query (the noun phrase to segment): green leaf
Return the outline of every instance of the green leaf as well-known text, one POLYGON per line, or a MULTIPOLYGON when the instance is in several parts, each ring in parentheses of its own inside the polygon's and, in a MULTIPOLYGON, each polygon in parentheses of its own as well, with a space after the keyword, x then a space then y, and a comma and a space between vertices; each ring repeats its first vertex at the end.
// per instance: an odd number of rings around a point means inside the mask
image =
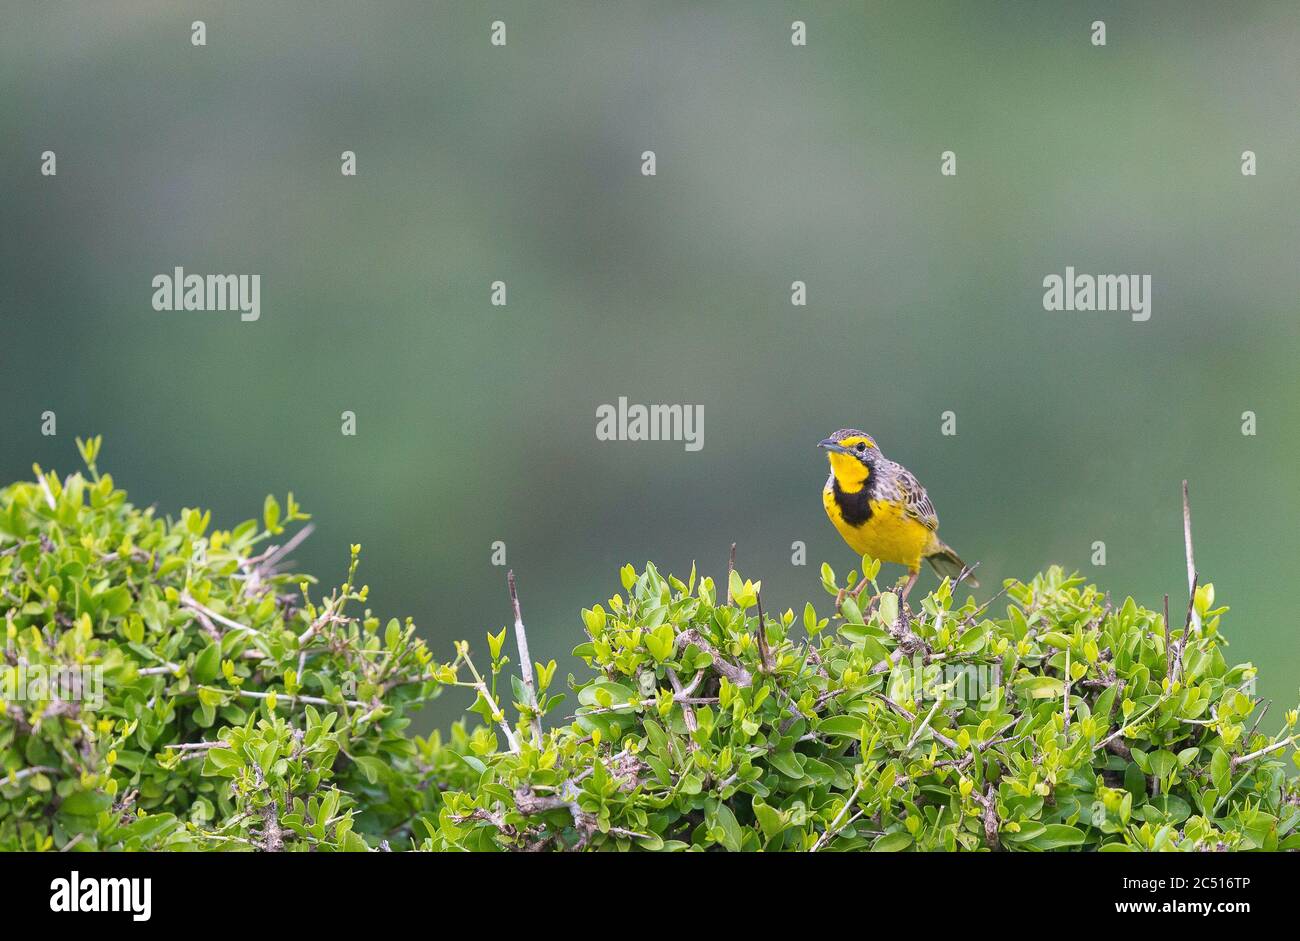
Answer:
POLYGON ((770 841, 784 830, 787 825, 780 812, 755 797, 753 804, 753 811, 766 840, 770 841))
POLYGON ((871 852, 896 852, 904 850, 912 844, 913 836, 905 831, 899 831, 881 836, 871 847, 871 852))
POLYGON ((1062 698, 1064 691, 1064 681, 1057 677, 1040 675, 1021 680, 1016 685, 1017 692, 1035 699, 1056 698, 1062 698))
POLYGON ((1164 780, 1178 767, 1178 758, 1170 751, 1162 749, 1149 754, 1150 773, 1164 780))
POLYGON ((799 756, 792 752, 774 752, 769 756, 768 760, 771 765, 787 777, 797 780, 802 780, 805 776, 799 756))
POLYGON ((1052 850, 1081 845, 1085 842, 1085 832, 1075 827, 1062 824, 1048 824, 1042 832, 1032 838, 1029 842, 1034 848, 1042 850, 1052 850))
POLYGON ((386 771, 388 766, 385 762, 377 758, 369 756, 355 756, 354 761, 369 783, 375 784, 386 771))
POLYGON ((845 736, 850 738, 859 739, 864 731, 864 721, 860 716, 846 715, 838 715, 825 718, 817 722, 816 730, 819 734, 845 736))
POLYGON ((244 760, 232 750, 228 748, 213 748, 207 750, 202 770, 202 775, 209 776, 233 777, 238 769, 244 766, 244 760))
POLYGON ((280 528, 281 508, 279 502, 273 495, 268 494, 264 502, 263 519, 266 530, 274 535, 284 531, 280 528))
POLYGON ((369 848, 364 839, 352 830, 348 830, 343 836, 340 842, 340 850, 344 852, 357 853, 362 853, 369 852, 369 848))
POLYGON ((117 586, 96 597, 96 601, 99 611, 107 612, 111 616, 116 616, 126 613, 131 607, 133 599, 129 589, 124 586, 117 586))
POLYGON ((78 790, 65 797, 59 809, 62 814, 70 816, 87 817, 94 816, 112 806, 113 800, 108 794, 95 790, 78 790))
POLYGON ((891 591, 885 591, 879 598, 877 611, 880 622, 886 625, 892 625, 898 620, 899 607, 897 594, 891 591))
POLYGON ((177 820, 172 813, 160 813, 137 818, 131 823, 117 828, 113 835, 115 839, 133 842, 136 848, 147 848, 151 842, 175 827, 177 820))
POLYGON ((1210 765, 1211 779, 1214 786, 1221 794, 1225 794, 1231 789, 1230 760, 1223 748, 1216 748, 1212 756, 1210 765))
POLYGON ((717 802, 711 814, 722 831, 722 845, 731 852, 738 852, 742 849, 743 837, 740 825, 731 809, 724 802, 717 802))
POLYGON ((206 646, 196 659, 192 673, 194 680, 198 683, 209 683, 216 679, 220 669, 221 650, 218 642, 214 641, 206 646))

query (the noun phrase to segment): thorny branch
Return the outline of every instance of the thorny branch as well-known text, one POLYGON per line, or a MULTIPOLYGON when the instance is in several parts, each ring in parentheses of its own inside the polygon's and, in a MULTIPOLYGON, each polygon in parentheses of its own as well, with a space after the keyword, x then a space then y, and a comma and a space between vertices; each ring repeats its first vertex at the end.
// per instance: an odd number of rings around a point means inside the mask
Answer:
POLYGON ((525 705, 529 708, 531 714, 530 723, 534 744, 540 746, 542 739, 542 730, 532 663, 526 632, 522 619, 513 570, 508 570, 507 575, 508 589, 514 616, 514 629, 520 662, 520 670, 528 701, 525 705))
MULTIPOLYGON (((1189 586, 1189 596, 1194 599, 1196 585, 1198 578, 1195 566, 1194 559, 1188 491, 1188 481, 1182 480, 1182 501, 1184 536, 1186 563, 1189 586)), ((1200 617, 1193 610, 1189 617, 1189 621, 1195 633, 1199 635, 1201 631, 1200 617)), ((1189 599, 1189 610, 1193 607, 1189 599)))

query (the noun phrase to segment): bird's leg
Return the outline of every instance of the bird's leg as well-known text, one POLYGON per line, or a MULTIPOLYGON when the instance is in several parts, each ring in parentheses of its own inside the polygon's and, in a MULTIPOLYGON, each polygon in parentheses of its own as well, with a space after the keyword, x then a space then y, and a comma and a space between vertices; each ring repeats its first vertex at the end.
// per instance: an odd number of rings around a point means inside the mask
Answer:
POLYGON ((912 571, 908 579, 904 585, 899 599, 900 603, 906 601, 908 595, 919 578, 919 568, 912 571))
POLYGON ((863 578, 857 586, 846 593, 848 596, 852 597, 859 606, 860 612, 864 618, 869 618, 874 611, 879 601, 880 595, 879 593, 872 594, 866 601, 865 606, 859 597, 870 583, 869 579, 863 578))

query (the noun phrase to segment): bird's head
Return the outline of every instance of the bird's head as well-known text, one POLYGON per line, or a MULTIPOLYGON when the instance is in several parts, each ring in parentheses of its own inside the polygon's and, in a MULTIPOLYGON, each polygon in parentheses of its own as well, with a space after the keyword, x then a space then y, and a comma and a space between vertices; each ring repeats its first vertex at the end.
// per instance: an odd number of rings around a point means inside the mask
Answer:
POLYGON ((872 437, 857 429, 846 428, 838 430, 831 436, 820 441, 818 446, 827 451, 831 470, 842 491, 849 493, 858 492, 864 485, 881 453, 872 437))

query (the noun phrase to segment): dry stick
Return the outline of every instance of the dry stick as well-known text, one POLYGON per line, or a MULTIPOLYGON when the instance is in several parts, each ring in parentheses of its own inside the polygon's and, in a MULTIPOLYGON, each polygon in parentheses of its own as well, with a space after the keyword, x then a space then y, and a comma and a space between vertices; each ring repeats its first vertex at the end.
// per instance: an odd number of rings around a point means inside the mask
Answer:
POLYGON ((1138 725, 1167 700, 1169 693, 1164 693, 1154 703, 1140 714, 1136 719, 1129 721, 1124 721, 1117 730, 1094 746, 1093 750, 1108 747, 1114 744, 1123 744, 1119 740, 1123 734, 1128 728, 1138 725))
POLYGON ((1234 770, 1241 764, 1258 758, 1283 748, 1300 738, 1300 734, 1290 736, 1263 748, 1249 754, 1232 758, 1230 762, 1230 769, 1234 770))
POLYGON ((1175 673, 1181 673, 1184 667, 1183 656, 1193 624, 1193 620, 1195 616, 1194 603, 1196 588, 1199 582, 1199 573, 1193 572, 1187 612, 1184 628, 1184 633, 1179 645, 1174 665, 1175 673))
MULTIPOLYGON (((674 690, 674 699, 681 702, 683 711, 683 717, 688 733, 694 733, 698 728, 698 722, 693 709, 689 703, 683 701, 695 687, 704 671, 697 673, 696 680, 691 685, 690 692, 684 689, 678 676, 673 668, 668 667, 666 672, 669 680, 674 690)), ((698 747, 692 738, 688 736, 687 745, 688 751, 695 751, 698 747)))
POLYGON ((906 745, 902 751, 902 755, 908 753, 922 734, 930 725, 935 715, 942 705, 945 700, 940 696, 922 722, 911 735, 906 745))
POLYGON ((726 660, 716 648, 695 629, 691 628, 678 634, 678 644, 685 643, 693 644, 712 658, 714 669, 738 687, 748 687, 752 685, 753 681, 752 675, 744 667, 726 660))
POLYGON ((732 542, 730 549, 727 576, 727 590, 726 599, 729 606, 733 600, 731 590, 731 576, 734 571, 735 567, 736 543, 732 542))
POLYGON ((840 824, 861 791, 861 785, 857 785, 852 792, 830 826, 818 839, 808 852, 816 852, 832 838, 840 828, 840 824))
POLYGON ((1063 695, 1063 716, 1064 732, 1068 735, 1070 724, 1070 693, 1072 682, 1072 678, 1070 668, 1070 648, 1067 647, 1065 653, 1065 661, 1063 695))
POLYGON ((503 711, 499 706, 470 658, 466 654, 464 662, 474 678, 474 682, 472 684, 484 698, 493 717, 498 717, 497 721, 506 738, 511 752, 517 754, 520 750, 518 742, 503 711))
POLYGON ((284 848, 284 842, 280 822, 278 817, 279 809, 278 802, 266 781, 260 766, 255 761, 252 765, 257 784, 268 791, 268 802, 261 810, 263 825, 261 835, 263 843, 261 848, 266 852, 282 852, 284 848))
POLYGON ((18 781, 35 774, 61 774, 60 770, 52 767, 38 765, 26 768, 12 773, 12 775, 0 779, 0 780, 9 781, 11 776, 13 781, 18 781))
POLYGON ((1173 651, 1171 644, 1171 634, 1169 620, 1169 596, 1166 592, 1164 596, 1163 621, 1163 633, 1165 650, 1166 668, 1166 676, 1172 684, 1173 651))
MULTIPOLYGON (((214 687, 201 686, 201 688, 211 689, 222 694, 240 697, 247 697, 262 700, 268 699, 273 695, 279 700, 285 701, 291 706, 300 703, 323 706, 336 706, 340 704, 323 698, 274 692, 261 692, 238 689, 221 689, 214 687)), ((344 699, 341 703, 356 708, 369 708, 371 703, 344 699)))
MULTIPOLYGON (((585 716, 614 713, 659 705, 659 700, 652 697, 611 706, 594 708, 580 714, 585 716)), ((686 695, 674 695, 672 699, 673 703, 686 706, 697 705, 714 705, 720 702, 720 697, 697 697, 686 695)), ((571 718, 576 718, 579 714, 575 713, 571 718)))
POLYGON ((984 809, 983 821, 986 841, 991 851, 997 852, 1001 850, 1000 840, 998 835, 999 825, 996 809, 995 790, 990 784, 985 795, 981 798, 977 792, 973 795, 978 803, 982 805, 984 809))
POLYGON ((1266 714, 1271 706, 1272 700, 1265 702, 1263 708, 1254 722, 1250 731, 1241 741, 1248 742, 1255 733, 1266 714))
POLYGON ((259 564, 258 568, 268 572, 272 571, 277 564, 291 553, 307 538, 311 535, 315 528, 315 524, 309 523, 291 537, 283 546, 276 548, 259 564))
POLYGON ((196 600, 187 592, 183 591, 180 596, 180 601, 182 605, 224 625, 229 628, 243 631, 260 637, 262 632, 256 629, 232 620, 214 611, 196 600))
MULTIPOLYGON (((1194 597, 1197 580, 1197 576, 1194 559, 1187 480, 1182 480, 1183 521, 1187 574, 1189 585, 1189 594, 1194 597)), ((1201 631, 1201 624, 1199 615, 1193 609, 1190 622, 1195 633, 1199 635, 1201 631)))
MULTIPOLYGON (((911 723, 916 720, 916 716, 900 704, 886 696, 876 693, 877 698, 881 699, 888 707, 911 723)), ((941 733, 937 729, 931 728, 930 730, 933 737, 946 747, 955 751, 963 751, 955 740, 941 733)))
POLYGON ((973 625, 974 619, 979 617, 996 601, 1008 592, 1010 585, 1009 583, 1004 586, 974 612, 962 620, 964 624, 973 625))
POLYGON ((765 622, 760 592, 756 596, 758 615, 758 622, 756 632, 757 643, 760 656, 761 672, 766 673, 771 673, 773 669, 765 629, 765 622))
POLYGON ((37 476, 46 501, 51 510, 57 510, 57 505, 44 473, 42 470, 37 476))
POLYGON ((322 630, 328 623, 336 622, 340 619, 335 608, 341 609, 345 599, 331 598, 323 601, 320 613, 298 637, 298 643, 301 648, 322 630))
POLYGON ((513 611, 515 636, 520 660, 520 668, 531 714, 530 722, 534 744, 540 746, 542 741, 542 730, 532 664, 525 628, 522 619, 513 570, 508 570, 507 575, 508 589, 513 611))
POLYGON ((962 569, 952 587, 954 591, 959 587, 962 581, 973 575, 974 571, 981 563, 977 562, 971 565, 965 565, 962 569))

